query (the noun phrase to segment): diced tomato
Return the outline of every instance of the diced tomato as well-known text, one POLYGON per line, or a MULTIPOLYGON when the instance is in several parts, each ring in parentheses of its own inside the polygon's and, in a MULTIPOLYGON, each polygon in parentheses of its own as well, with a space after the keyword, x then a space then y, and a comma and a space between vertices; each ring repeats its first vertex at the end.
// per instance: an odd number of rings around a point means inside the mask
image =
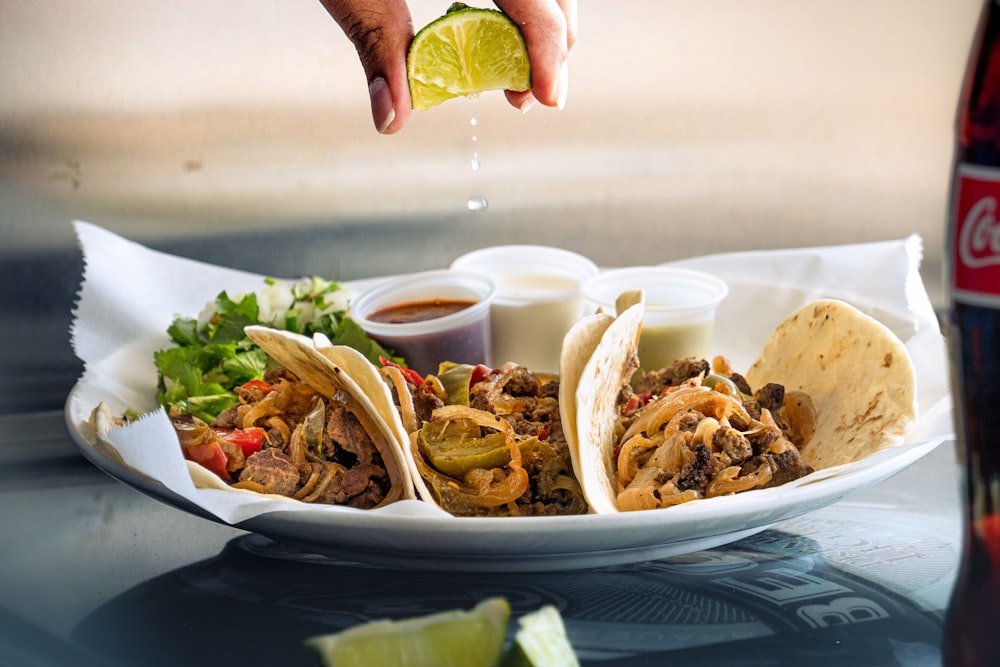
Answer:
POLYGON ((547 428, 543 427, 539 429, 536 435, 539 441, 543 441, 547 440, 549 436, 549 432, 547 428))
POLYGON ((492 373, 492 369, 483 364, 478 364, 473 370, 470 376, 469 386, 470 388, 487 377, 492 373))
POLYGON ((626 416, 638 408, 640 404, 637 396, 632 395, 621 409, 621 414, 626 416))
POLYGON ((648 403, 651 397, 650 392, 644 392, 637 394, 633 394, 621 409, 621 414, 626 416, 648 403))
POLYGON ((275 387, 261 379, 252 379, 241 386, 242 388, 251 389, 258 389, 264 393, 268 393, 275 390, 275 387))
POLYGON ((201 465, 210 471, 216 474, 225 481, 229 482, 230 478, 227 468, 227 457, 218 441, 185 447, 183 450, 185 457, 201 465))
POLYGON ((390 360, 383 356, 379 356, 379 360, 382 365, 386 367, 393 367, 399 369, 408 383, 417 386, 422 385, 424 380, 422 376, 414 370, 401 365, 390 360))
POLYGON ((236 429, 230 430, 216 429, 216 434, 223 439, 239 446, 243 453, 243 457, 248 457, 262 448, 265 436, 265 429, 258 427, 252 427, 244 429, 236 429))

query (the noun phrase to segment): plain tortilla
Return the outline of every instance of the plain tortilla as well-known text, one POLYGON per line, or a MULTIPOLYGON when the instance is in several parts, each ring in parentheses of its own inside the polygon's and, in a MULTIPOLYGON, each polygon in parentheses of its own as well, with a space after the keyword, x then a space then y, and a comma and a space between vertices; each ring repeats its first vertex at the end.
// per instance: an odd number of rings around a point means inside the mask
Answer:
MULTIPOLYGON (((342 345, 334 345, 325 334, 318 333, 313 335, 313 344, 316 350, 334 365, 343 369, 349 377, 357 383, 374 408, 383 419, 397 412, 395 408, 390 390, 377 369, 362 353, 351 347, 342 345)), ((400 420, 397 430, 394 420, 390 422, 400 443, 407 442, 407 436, 400 420)))
POLYGON ((902 443, 906 429, 915 420, 917 413, 915 372, 905 346, 887 327, 843 301, 828 299, 814 302, 793 313, 780 324, 765 344, 758 359, 747 372, 746 378, 751 387, 757 388, 769 382, 781 383, 789 390, 801 390, 810 395, 817 412, 817 431, 801 449, 802 457, 816 470, 856 461, 876 452, 902 443))
POLYGON ((613 464, 613 452, 616 444, 617 400, 623 386, 627 385, 638 366, 637 352, 644 306, 640 298, 616 317, 605 329, 595 349, 580 372, 576 393, 576 426, 578 459, 574 462, 576 474, 592 512, 602 514, 619 512, 616 502, 615 474, 613 464))
POLYGON ((614 320, 614 316, 604 313, 595 313, 577 321, 565 336, 562 344, 559 371, 559 396, 560 418, 565 439, 570 452, 573 470, 579 478, 580 465, 578 448, 579 444, 577 424, 578 403, 577 392, 581 376, 587 363, 593 355, 604 333, 614 320))
POLYGON ((394 404, 391 390, 379 371, 363 354, 351 347, 332 344, 324 334, 315 334, 313 340, 316 350, 333 364, 344 369, 351 378, 356 380, 389 430, 393 433, 402 455, 419 498, 435 502, 434 497, 430 492, 411 454, 410 439, 404 425, 399 411, 394 404))
MULTIPOLYGON (((337 390, 344 390, 360 403, 381 432, 382 440, 390 447, 388 452, 379 446, 392 486, 401 486, 403 499, 415 499, 414 485, 398 434, 374 402, 362 366, 352 363, 339 363, 316 347, 312 339, 297 333, 254 325, 246 327, 244 332, 271 357, 300 378, 321 394, 331 397, 337 390), (361 385, 355 378, 355 372, 361 380, 361 385)), ((362 358, 366 365, 377 374, 370 362, 362 358)))
MULTIPOLYGON (((559 371, 560 382, 559 389, 560 414, 564 437, 570 452, 573 471, 579 478, 581 468, 578 431, 578 390, 581 378, 588 363, 600 344, 603 336, 615 319, 614 315, 600 311, 578 320, 565 336, 562 344, 559 371)), ((620 313, 645 300, 643 290, 624 291, 616 300, 616 312, 620 313)))

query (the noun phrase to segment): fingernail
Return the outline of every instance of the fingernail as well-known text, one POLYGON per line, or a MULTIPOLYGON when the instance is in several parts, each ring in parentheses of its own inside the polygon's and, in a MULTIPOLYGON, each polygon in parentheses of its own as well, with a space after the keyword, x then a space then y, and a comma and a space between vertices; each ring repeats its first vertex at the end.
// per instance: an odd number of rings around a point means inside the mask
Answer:
POLYGON ((519 108, 522 114, 526 114, 535 104, 536 100, 533 95, 529 94, 524 99, 521 104, 519 108))
POLYGON ((562 64, 559 77, 557 83, 557 106, 559 110, 563 110, 567 101, 568 91, 568 62, 564 61, 562 64))
POLYGON ((378 77, 371 81, 369 85, 369 91, 371 103, 372 115, 376 128, 379 133, 385 133, 395 118, 395 113, 391 93, 388 85, 384 78, 378 77))

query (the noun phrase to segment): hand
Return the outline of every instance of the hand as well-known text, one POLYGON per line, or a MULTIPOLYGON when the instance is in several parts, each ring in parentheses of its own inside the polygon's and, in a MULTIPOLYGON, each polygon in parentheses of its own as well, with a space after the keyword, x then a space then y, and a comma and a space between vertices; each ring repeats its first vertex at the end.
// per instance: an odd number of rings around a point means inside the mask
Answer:
MULTIPOLYGON (((389 135, 403 128, 409 118, 411 107, 406 70, 407 51, 414 34, 411 15, 405 0, 320 0, 355 45, 368 81, 373 120, 378 131, 389 135)), ((568 90, 567 58, 576 41, 577 33, 577 0, 496 0, 496 5, 520 27, 527 46, 532 75, 532 90, 523 92, 506 91, 507 100, 514 106, 525 112, 537 101, 547 106, 563 108, 568 90)))

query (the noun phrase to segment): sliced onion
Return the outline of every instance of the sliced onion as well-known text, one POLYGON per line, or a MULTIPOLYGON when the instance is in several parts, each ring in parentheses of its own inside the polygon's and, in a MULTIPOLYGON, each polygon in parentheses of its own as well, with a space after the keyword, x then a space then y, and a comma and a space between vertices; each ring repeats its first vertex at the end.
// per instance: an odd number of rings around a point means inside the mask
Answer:
POLYGON ((640 470, 631 484, 617 495, 617 506, 622 511, 632 511, 659 508, 660 504, 660 499, 657 493, 658 487, 655 478, 659 471, 653 468, 646 468, 640 470))
POLYGON ((636 449, 646 450, 658 447, 663 443, 663 438, 658 432, 651 439, 639 434, 625 441, 620 448, 617 460, 617 479, 619 488, 625 489, 630 485, 639 472, 639 465, 633 461, 633 454, 636 449))
POLYGON ((736 466, 728 467, 717 473, 706 489, 706 497, 711 497, 742 492, 760 486, 766 485, 772 478, 772 468, 765 460, 754 472, 739 477, 740 468, 736 466))
POLYGON ((418 426, 412 396, 409 390, 409 387, 400 369, 393 366, 385 366, 381 370, 384 375, 391 381, 396 391, 398 397, 401 416, 404 428, 407 433, 412 433, 418 429, 418 426))
POLYGON ((723 419, 734 413, 738 414, 749 422, 750 419, 743 406, 736 398, 700 385, 684 384, 647 405, 629 427, 623 437, 623 441, 639 432, 651 433, 682 411, 696 410, 707 416, 723 419))
POLYGON ((258 401, 242 414, 240 427, 246 429, 257 425, 260 420, 283 413, 291 401, 291 386, 289 382, 282 380, 275 386, 275 390, 270 392, 258 401))
POLYGON ((493 405, 500 400, 504 388, 520 365, 513 362, 507 362, 499 369, 488 375, 482 380, 476 384, 479 393, 484 393, 489 404, 493 405))
POLYGON ((529 482, 528 473, 522 466, 521 453, 516 441, 516 434, 507 421, 489 412, 459 405, 449 405, 436 409, 432 414, 432 421, 447 421, 461 419, 466 419, 482 427, 503 432, 511 456, 503 481, 488 486, 488 491, 464 480, 457 480, 441 473, 429 465, 420 454, 416 442, 416 433, 411 433, 411 449, 422 477, 439 490, 449 490, 457 494, 472 507, 486 508, 512 504, 527 490, 529 482))

